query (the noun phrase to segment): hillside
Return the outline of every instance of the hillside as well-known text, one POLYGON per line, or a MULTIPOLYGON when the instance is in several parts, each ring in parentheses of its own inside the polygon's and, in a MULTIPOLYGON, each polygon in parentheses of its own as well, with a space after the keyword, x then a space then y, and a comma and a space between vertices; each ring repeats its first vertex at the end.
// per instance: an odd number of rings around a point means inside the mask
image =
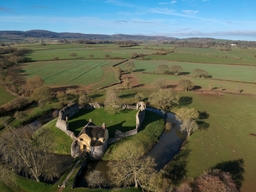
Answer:
POLYGON ((5 41, 12 41, 17 40, 15 41, 22 40, 27 38, 42 39, 80 39, 89 40, 110 41, 125 41, 129 40, 138 41, 161 41, 166 40, 164 41, 171 40, 177 40, 177 38, 172 37, 158 36, 154 36, 134 35, 117 34, 113 35, 95 34, 72 33, 64 32, 60 33, 52 32, 53 31, 39 30, 31 30, 29 31, 0 31, 0 40, 5 41))

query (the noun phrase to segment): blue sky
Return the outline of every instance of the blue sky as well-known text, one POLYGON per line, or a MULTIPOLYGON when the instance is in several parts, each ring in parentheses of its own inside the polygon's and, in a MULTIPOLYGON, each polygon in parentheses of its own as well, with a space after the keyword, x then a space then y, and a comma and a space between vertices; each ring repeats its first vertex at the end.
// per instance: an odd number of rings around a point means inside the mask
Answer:
POLYGON ((18 30, 25 31, 35 29, 49 30, 56 32, 75 32, 89 34, 121 34, 144 35, 161 35, 181 38, 194 37, 208 37, 237 40, 251 40, 256 41, 256 0, 160 0, 80 0, 2 0, 0 3, 0 30, 18 30))

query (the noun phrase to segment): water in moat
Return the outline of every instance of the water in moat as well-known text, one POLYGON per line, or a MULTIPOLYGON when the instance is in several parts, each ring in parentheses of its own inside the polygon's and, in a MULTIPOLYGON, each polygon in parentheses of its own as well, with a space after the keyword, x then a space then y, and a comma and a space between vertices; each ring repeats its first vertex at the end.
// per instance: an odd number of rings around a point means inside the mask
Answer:
MULTIPOLYGON (((156 167, 157 171, 163 168, 168 162, 170 162, 174 155, 178 153, 180 149, 182 144, 186 137, 186 134, 180 132, 178 124, 177 126, 175 126, 170 130, 165 130, 154 147, 146 154, 146 157, 150 156, 151 157, 155 159, 156 167)), ((81 181, 77 187, 88 187, 87 183, 86 182, 86 178, 87 174, 93 170, 97 170, 101 171, 104 175, 106 175, 108 170, 107 163, 108 162, 102 161, 89 161, 83 178, 81 178, 81 181)), ((107 176, 104 178, 108 178, 107 176)))

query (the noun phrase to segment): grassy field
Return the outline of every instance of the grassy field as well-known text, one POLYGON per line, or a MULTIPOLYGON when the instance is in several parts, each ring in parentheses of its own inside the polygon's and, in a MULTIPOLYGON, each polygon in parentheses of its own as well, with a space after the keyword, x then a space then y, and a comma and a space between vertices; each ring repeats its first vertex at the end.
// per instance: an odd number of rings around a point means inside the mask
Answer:
POLYGON ((6 92, 4 88, 0 86, 0 106, 10 101, 16 97, 10 94, 11 93, 6 92))
POLYGON ((39 76, 42 77, 46 85, 55 86, 60 86, 79 85, 84 86, 92 84, 95 84, 96 88, 98 87, 105 86, 117 82, 114 72, 111 68, 112 65, 118 62, 114 60, 109 61, 105 60, 68 60, 64 61, 57 61, 39 62, 35 62, 24 64, 23 69, 28 78, 35 76, 39 76))
MULTIPOLYGON (((178 65, 182 67, 183 68, 183 72, 187 73, 190 76, 192 76, 193 71, 198 68, 204 70, 205 70, 215 79, 229 80, 236 81, 252 82, 256 82, 256 74, 255 76, 256 67, 252 66, 242 66, 226 65, 206 64, 194 63, 182 62, 164 61, 160 61, 154 60, 156 61, 138 60, 134 60, 134 63, 136 67, 135 71, 148 72, 156 72, 157 74, 157 69, 159 65, 166 65, 170 67, 174 65, 178 65)), ((122 68, 125 66, 121 64, 122 68)))
POLYGON ((209 63, 230 64, 234 64, 255 65, 256 58, 254 57, 255 53, 255 49, 243 49, 235 48, 230 51, 222 51, 218 48, 204 48, 206 49, 200 48, 194 48, 178 47, 173 52, 163 56, 164 55, 149 55, 145 58, 147 59, 156 60, 168 60, 177 61, 188 62, 209 63))
POLYGON ((134 74, 140 85, 145 85, 145 88, 142 87, 141 89, 147 89, 147 87, 156 88, 157 86, 157 82, 159 81, 163 81, 164 85, 168 86, 177 85, 181 79, 182 80, 187 79, 192 81, 195 85, 200 87, 204 90, 208 90, 210 84, 214 87, 218 88, 213 91, 225 93, 237 93, 237 87, 241 87, 243 90, 242 94, 256 94, 256 84, 252 84, 236 82, 224 81, 217 80, 211 79, 204 79, 188 77, 183 76, 183 77, 172 76, 168 75, 150 74, 141 74, 137 73, 139 74, 134 74), (222 88, 226 90, 222 91, 221 90, 222 88))
POLYGON ((33 51, 25 56, 30 58, 34 61, 50 60, 54 60, 57 56, 59 60, 60 59, 74 59, 69 55, 72 53, 76 53, 77 55, 77 59, 91 59, 92 54, 94 59, 104 59, 106 54, 107 54, 112 58, 129 58, 135 53, 139 54, 142 53, 147 54, 151 54, 155 52, 154 50, 144 49, 146 48, 140 47, 133 48, 127 47, 119 47, 118 45, 112 44, 92 44, 88 45, 82 44, 49 44, 45 46, 43 46, 40 44, 31 44, 23 46, 25 45, 16 46, 19 48, 29 48, 33 51))
POLYGON ((235 162, 241 159, 244 161, 244 172, 240 172, 243 176, 243 181, 241 191, 246 192, 251 191, 256 188, 255 177, 256 179, 256 170, 253 168, 256 167, 256 161, 255 147, 256 137, 249 137, 249 133, 256 133, 256 127, 254 121, 256 118, 255 97, 228 95, 223 96, 209 95, 204 95, 192 93, 185 93, 186 96, 193 97, 193 103, 188 107, 193 107, 200 111, 206 111, 209 116, 208 118, 203 120, 210 126, 206 130, 198 131, 190 137, 187 147, 189 149, 190 153, 187 159, 187 169, 189 178, 194 178, 204 171, 213 167, 220 163, 227 163, 227 169, 234 171, 238 169, 236 167, 228 165, 228 161, 232 165, 231 161, 235 162))
POLYGON ((79 134, 83 127, 87 124, 89 119, 92 118, 95 125, 100 126, 103 124, 101 123, 106 123, 106 126, 109 131, 109 137, 114 137, 114 132, 117 128, 118 129, 124 132, 135 128, 135 123, 136 125, 135 118, 136 110, 124 110, 119 113, 115 114, 111 114, 107 112, 102 108, 95 110, 82 110, 77 113, 69 122, 69 126, 71 131, 72 131, 77 135, 79 134))

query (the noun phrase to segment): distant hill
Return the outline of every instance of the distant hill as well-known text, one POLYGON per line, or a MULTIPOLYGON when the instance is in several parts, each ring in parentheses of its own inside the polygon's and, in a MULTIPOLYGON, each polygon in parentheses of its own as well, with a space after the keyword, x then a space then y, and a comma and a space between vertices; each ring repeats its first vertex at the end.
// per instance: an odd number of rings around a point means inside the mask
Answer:
POLYGON ((118 34, 112 35, 92 34, 72 33, 65 32, 59 33, 43 30, 32 30, 28 31, 0 31, 0 41, 17 41, 31 38, 38 39, 78 39, 89 40, 110 41, 125 41, 129 40, 134 41, 160 41, 177 40, 178 38, 162 36, 152 36, 136 35, 132 35, 118 34))

